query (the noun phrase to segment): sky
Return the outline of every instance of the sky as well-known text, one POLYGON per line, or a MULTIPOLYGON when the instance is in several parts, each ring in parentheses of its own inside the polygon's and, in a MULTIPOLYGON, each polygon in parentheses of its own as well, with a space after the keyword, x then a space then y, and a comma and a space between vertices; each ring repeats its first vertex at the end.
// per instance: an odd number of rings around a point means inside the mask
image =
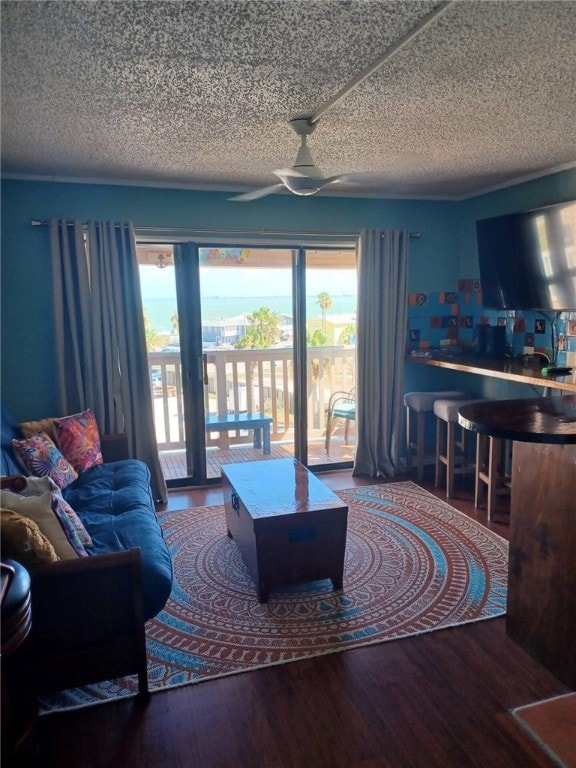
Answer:
MULTIPOLYGON (((266 296, 291 295, 292 290, 290 269, 268 269, 251 268, 244 271, 237 267, 212 269, 208 267, 201 267, 201 289, 204 296, 236 297, 241 296, 266 296)), ((356 293, 355 270, 325 270, 308 269, 306 275, 306 294, 312 296, 324 291, 334 295, 350 295, 356 293)), ((159 269, 155 266, 140 268, 142 294, 144 298, 172 298, 175 294, 174 267, 159 269)))

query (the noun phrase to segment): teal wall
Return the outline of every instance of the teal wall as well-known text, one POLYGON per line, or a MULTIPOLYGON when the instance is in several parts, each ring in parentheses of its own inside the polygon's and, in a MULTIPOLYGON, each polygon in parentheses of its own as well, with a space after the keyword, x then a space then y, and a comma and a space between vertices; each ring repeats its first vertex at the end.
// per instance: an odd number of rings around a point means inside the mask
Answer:
MULTIPOLYGON (((474 235, 474 220, 503 211, 559 202, 576 196, 576 171, 569 171, 464 202, 413 200, 387 200, 282 196, 272 196, 246 204, 229 202, 225 193, 198 192, 179 189, 3 180, 2 184, 1 277, 1 398, 18 419, 36 418, 55 412, 53 322, 50 256, 47 229, 30 227, 30 219, 61 218, 131 220, 137 226, 209 228, 220 229, 355 232, 363 228, 404 228, 422 233, 421 239, 410 241, 409 291, 434 291, 455 290, 459 277, 473 277, 478 275, 474 235)), ((414 377, 407 374, 407 386, 414 377)))

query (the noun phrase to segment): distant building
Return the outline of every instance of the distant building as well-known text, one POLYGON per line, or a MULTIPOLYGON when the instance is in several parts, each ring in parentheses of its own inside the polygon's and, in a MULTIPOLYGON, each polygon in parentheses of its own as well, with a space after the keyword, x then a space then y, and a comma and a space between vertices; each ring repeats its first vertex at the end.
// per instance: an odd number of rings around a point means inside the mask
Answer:
POLYGON ((202 322, 202 339, 204 343, 217 346, 232 346, 246 333, 247 325, 247 314, 242 314, 231 318, 213 319, 202 322))
MULTIPOLYGON (((212 346, 234 346, 239 339, 244 336, 249 326, 248 317, 250 313, 244 313, 233 317, 207 320, 202 322, 202 338, 204 344, 212 346)), ((280 313, 279 314, 280 341, 292 340, 292 316, 280 313)))
MULTIPOLYGON (((339 345, 342 332, 350 326, 356 327, 356 313, 345 313, 347 314, 330 315, 326 315, 323 322, 321 317, 310 318, 307 323, 307 329, 310 336, 317 330, 326 334, 327 339, 326 344, 329 346, 339 345)), ((355 338, 350 342, 355 344, 355 338)))

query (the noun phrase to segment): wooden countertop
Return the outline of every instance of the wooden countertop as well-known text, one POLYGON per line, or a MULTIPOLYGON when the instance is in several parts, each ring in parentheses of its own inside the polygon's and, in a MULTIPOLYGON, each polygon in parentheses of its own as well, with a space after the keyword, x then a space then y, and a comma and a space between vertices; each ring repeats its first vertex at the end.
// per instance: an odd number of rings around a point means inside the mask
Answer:
POLYGON ((499 360, 478 358, 472 356, 458 355, 451 357, 446 356, 425 357, 418 355, 406 355, 406 361, 417 364, 477 374, 485 376, 572 392, 576 392, 576 367, 571 374, 563 376, 546 376, 542 374, 541 370, 545 363, 528 365, 520 360, 508 359, 499 360))
POLYGON ((478 401, 462 407, 459 412, 459 423, 467 429, 496 437, 531 443, 576 444, 576 395, 559 396, 519 399, 478 401))

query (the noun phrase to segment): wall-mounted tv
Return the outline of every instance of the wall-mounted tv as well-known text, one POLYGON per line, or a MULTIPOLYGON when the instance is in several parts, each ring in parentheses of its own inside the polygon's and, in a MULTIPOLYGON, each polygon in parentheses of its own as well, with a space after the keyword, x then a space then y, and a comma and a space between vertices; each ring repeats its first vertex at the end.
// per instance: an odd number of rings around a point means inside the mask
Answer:
POLYGON ((476 221, 478 250, 483 299, 485 308, 554 311, 576 310, 576 200, 543 208, 476 221))

